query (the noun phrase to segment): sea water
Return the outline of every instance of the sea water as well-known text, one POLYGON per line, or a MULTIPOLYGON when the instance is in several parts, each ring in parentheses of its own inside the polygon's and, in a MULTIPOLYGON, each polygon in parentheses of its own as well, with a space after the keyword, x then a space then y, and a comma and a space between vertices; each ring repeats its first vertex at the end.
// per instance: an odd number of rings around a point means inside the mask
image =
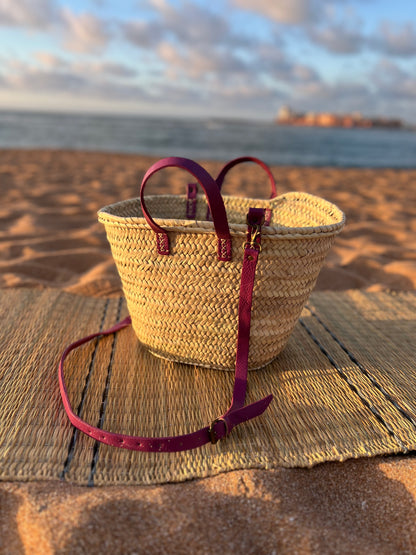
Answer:
POLYGON ((402 129, 355 129, 294 127, 277 125, 273 122, 201 119, 167 118, 119 115, 63 114, 52 113, 0 112, 0 148, 43 148, 74 149, 154 155, 159 157, 172 156, 182 156, 200 160, 215 160, 224 161, 238 156, 249 155, 258 157, 271 165, 283 165, 394 168, 416 168, 416 131, 402 129))

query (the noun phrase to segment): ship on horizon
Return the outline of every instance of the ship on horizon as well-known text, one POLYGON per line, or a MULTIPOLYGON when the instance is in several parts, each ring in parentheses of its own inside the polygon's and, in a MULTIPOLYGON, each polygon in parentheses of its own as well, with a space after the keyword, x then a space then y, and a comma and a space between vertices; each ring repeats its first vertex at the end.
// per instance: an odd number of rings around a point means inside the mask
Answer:
POLYGON ((365 117, 359 112, 353 112, 349 114, 338 114, 327 112, 296 112, 288 106, 282 106, 279 111, 275 122, 280 125, 302 126, 313 127, 331 127, 354 128, 386 128, 399 129, 404 127, 403 122, 399 119, 379 117, 373 118, 365 117))

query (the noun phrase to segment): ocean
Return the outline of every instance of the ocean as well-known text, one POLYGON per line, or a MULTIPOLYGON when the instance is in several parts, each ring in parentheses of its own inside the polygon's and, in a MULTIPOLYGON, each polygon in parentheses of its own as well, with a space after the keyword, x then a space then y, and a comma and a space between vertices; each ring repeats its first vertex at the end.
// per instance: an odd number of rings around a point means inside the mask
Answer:
POLYGON ((416 130, 310 128, 279 126, 272 122, 261 122, 213 119, 198 119, 164 118, 137 116, 9 112, 2 111, 0 115, 0 148, 40 148, 73 149, 154 155, 159 157, 172 156, 183 156, 187 158, 225 161, 238 156, 249 155, 259 157, 270 165, 357 167, 380 168, 416 168, 416 130))

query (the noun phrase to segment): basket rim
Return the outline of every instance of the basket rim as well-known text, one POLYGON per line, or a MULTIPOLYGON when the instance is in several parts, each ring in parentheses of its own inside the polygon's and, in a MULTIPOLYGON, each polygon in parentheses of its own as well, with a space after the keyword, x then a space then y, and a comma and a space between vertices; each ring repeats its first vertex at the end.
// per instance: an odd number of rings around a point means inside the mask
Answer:
MULTIPOLYGON (((228 195, 223 195, 223 199, 238 199, 258 207, 267 208, 281 203, 286 200, 301 202, 305 205, 309 204, 321 208, 333 218, 333 223, 314 226, 286 226, 273 224, 263 227, 262 232, 265 236, 275 236, 291 238, 310 236, 338 234, 345 225, 345 214, 333 203, 315 195, 303 192, 288 192, 271 199, 257 199, 245 197, 239 197, 228 195)), ((115 209, 132 205, 140 205, 140 198, 131 198, 104 206, 98 212, 98 218, 101 223, 114 226, 149 230, 150 228, 143 216, 121 216, 114 213, 115 209)), ((215 233, 213 221, 180 219, 174 218, 159 218, 155 217, 154 220, 167 231, 174 232, 203 233, 215 233)), ((229 222, 230 235, 245 235, 247 230, 246 224, 229 222)), ((186 199, 186 195, 161 194, 163 195, 148 195, 148 199, 168 200, 172 198, 181 198, 186 199)), ((205 198, 204 194, 197 197, 205 198)))

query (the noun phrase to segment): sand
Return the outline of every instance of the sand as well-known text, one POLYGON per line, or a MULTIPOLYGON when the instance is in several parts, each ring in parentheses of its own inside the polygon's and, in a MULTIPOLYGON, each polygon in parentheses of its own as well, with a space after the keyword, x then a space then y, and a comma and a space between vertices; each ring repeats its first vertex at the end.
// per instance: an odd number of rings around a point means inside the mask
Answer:
MULTIPOLYGON (((412 456, 366 459, 338 464, 324 464, 308 470, 240 471, 186 483, 147 487, 110 487, 90 489, 52 482, 20 483, 0 483, 0 553, 256 553, 416 553, 416 461, 412 456)), ((104 205, 137 195, 141 178, 154 159, 143 156, 63 151, 30 151, 0 150, 0 287, 55 287, 83 295, 115 296, 121 293, 120 283, 101 224, 97 222, 96 211, 104 205)), ((336 203, 347 215, 347 225, 328 257, 317 283, 317 289, 415 290, 416 284, 416 170, 392 170, 273 167, 279 192, 299 190, 316 194, 336 203)), ((232 169, 223 192, 248 196, 268 196, 268 180, 255 165, 245 165, 232 169)), ((184 192, 187 178, 183 173, 170 170, 152 180, 152 188, 161 192, 184 192)), ((214 175, 220 170, 220 162, 201 162, 214 175)))

